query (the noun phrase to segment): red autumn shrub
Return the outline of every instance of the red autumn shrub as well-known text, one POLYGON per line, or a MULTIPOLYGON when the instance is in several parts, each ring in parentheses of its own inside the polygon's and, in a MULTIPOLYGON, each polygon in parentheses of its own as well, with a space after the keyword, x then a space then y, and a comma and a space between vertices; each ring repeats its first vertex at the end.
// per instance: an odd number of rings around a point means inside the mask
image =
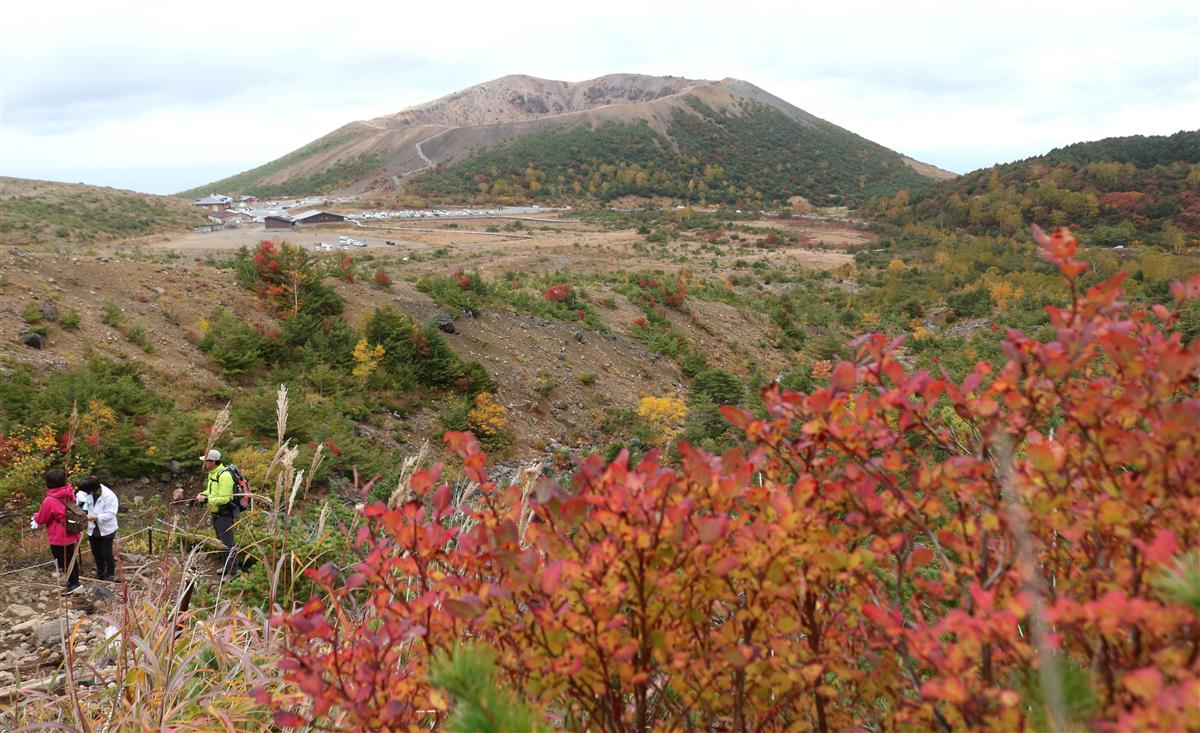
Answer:
POLYGON ((381 268, 376 270, 374 281, 377 286, 384 289, 389 289, 393 283, 392 277, 384 270, 381 268))
POLYGON ((661 302, 670 308, 681 309, 685 303, 687 292, 687 276, 685 272, 677 273, 673 281, 661 281, 656 278, 640 277, 637 281, 638 292, 632 296, 633 302, 642 307, 652 307, 661 302))
POLYGON ((553 302, 566 302, 571 295, 572 291, 571 285, 561 283, 550 286, 543 294, 544 298, 553 302))
POLYGON ((1137 310, 1121 301, 1120 275, 1080 293, 1074 238, 1063 230, 1037 239, 1074 293, 1069 307, 1049 309, 1056 338, 1044 344, 1012 330, 1003 348, 1010 361, 997 371, 982 363, 960 383, 924 372, 908 373, 895 356, 899 342, 872 335, 855 342, 855 360, 834 365, 827 385, 807 394, 765 389, 765 418, 725 406, 725 416, 745 433, 750 447, 716 458, 681 443, 679 468, 663 468, 652 455, 636 467, 591 457, 579 465, 571 490, 542 480, 531 495, 490 483, 477 441, 465 433, 446 434, 478 489, 471 502, 455 501, 435 470, 413 476, 413 500, 395 509, 372 505, 356 540, 364 558, 344 580, 332 565, 310 573, 326 593, 281 620, 289 636, 281 668, 297 691, 273 701, 279 725, 327 724, 357 730, 430 730, 443 721, 448 700, 427 682, 430 656, 467 638, 494 647, 503 683, 567 729, 598 731, 697 730, 1184 730, 1200 717, 1200 622, 1194 609, 1157 591, 1152 581, 1176 552, 1200 541, 1200 338, 1185 346, 1174 328, 1179 307, 1200 295, 1200 275, 1173 287, 1176 305, 1137 310))

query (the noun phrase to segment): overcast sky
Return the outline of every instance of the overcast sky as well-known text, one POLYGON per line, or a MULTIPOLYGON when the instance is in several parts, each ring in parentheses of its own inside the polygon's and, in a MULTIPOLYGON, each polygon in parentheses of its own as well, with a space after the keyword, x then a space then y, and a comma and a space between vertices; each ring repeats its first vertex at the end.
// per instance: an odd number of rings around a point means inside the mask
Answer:
POLYGON ((425 3, 391 0, 385 3, 160 2, 9 3, 0 34, 0 174, 91 183, 161 193, 182 190, 267 162, 349 121, 379 116, 509 73, 576 81, 616 72, 745 79, 805 110, 905 154, 959 173, 1036 154, 1077 141, 1127 134, 1163 134, 1200 127, 1200 1, 983 2, 671 2, 608 0, 601 2, 425 3))

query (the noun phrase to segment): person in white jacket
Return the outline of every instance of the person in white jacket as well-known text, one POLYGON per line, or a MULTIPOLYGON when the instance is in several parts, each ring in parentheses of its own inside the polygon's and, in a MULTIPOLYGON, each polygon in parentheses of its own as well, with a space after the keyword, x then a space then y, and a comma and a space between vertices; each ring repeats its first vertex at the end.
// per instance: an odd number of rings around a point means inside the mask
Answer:
POLYGON ((112 580, 117 572, 114 554, 114 541, 118 526, 119 499, 108 487, 103 485, 95 475, 87 475, 77 483, 77 502, 87 513, 88 520, 87 534, 91 551, 96 564, 98 580, 112 580))

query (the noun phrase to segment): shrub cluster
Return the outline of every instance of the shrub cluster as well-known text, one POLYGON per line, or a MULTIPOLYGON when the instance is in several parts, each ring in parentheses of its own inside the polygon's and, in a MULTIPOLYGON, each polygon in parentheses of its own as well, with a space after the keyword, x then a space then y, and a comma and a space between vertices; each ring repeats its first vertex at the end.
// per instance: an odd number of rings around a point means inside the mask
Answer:
POLYGON ((1172 332, 1181 305, 1200 296, 1200 276, 1175 286, 1176 308, 1133 309, 1122 302, 1119 276, 1085 291, 1073 287, 1084 268, 1069 234, 1040 238, 1046 256, 1078 295, 1049 313, 1056 337, 1047 343, 1010 331, 1001 369, 981 363, 961 382, 903 368, 892 343, 880 337, 865 340, 809 395, 769 388, 764 418, 727 405, 722 412, 749 439, 752 450, 715 457, 682 444, 679 468, 589 458, 578 467, 574 488, 498 486, 488 479, 479 445, 467 434, 446 435, 479 490, 472 505, 455 498, 434 469, 414 474, 407 505, 366 507, 367 526, 357 536, 362 559, 345 576, 331 564, 309 574, 323 593, 281 620, 288 633, 283 674, 297 689, 272 699, 280 725, 330 724, 385 731, 436 726, 447 714, 447 699, 429 681, 430 666, 468 638, 495 650, 497 681, 560 727, 574 730, 1019 729, 1184 729, 1196 718, 1200 679, 1193 661, 1200 595, 1179 552, 1200 542, 1200 459, 1194 429, 1200 349, 1172 332))

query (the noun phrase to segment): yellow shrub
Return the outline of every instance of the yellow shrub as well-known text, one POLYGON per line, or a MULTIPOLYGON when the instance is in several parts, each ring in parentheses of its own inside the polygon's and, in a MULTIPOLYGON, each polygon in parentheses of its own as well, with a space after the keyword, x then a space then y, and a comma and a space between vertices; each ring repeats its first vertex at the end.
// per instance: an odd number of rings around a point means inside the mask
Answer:
POLYGON ((52 450, 58 446, 58 439, 53 429, 47 425, 43 425, 32 438, 33 447, 38 451, 43 453, 52 450))
POLYGON ((271 453, 263 449, 251 446, 247 446, 234 451, 227 461, 237 465, 249 483, 252 491, 256 493, 271 493, 264 490, 267 485, 267 478, 266 473, 272 457, 271 453))
POLYGON ((80 418, 77 434, 81 439, 94 433, 102 434, 116 425, 116 415, 114 410, 101 400, 93 398, 88 404, 87 410, 80 418))
POLYGON ((481 392, 474 397, 474 407, 467 413, 467 421, 472 433, 481 438, 492 438, 500 435, 507 429, 507 408, 495 401, 494 396, 488 392, 481 392))
POLYGON ((378 367, 385 353, 384 347, 378 344, 372 348, 366 339, 362 338, 357 343, 353 353, 355 365, 352 371, 353 375, 364 380, 378 367))
POLYGON ((687 416, 688 410, 682 398, 674 395, 669 395, 662 397, 647 396, 642 398, 637 411, 638 415, 652 425, 657 431, 659 444, 665 443, 687 416))
POLYGON ((1019 287, 1015 287, 1010 283, 1006 281, 1001 281, 992 284, 989 289, 989 293, 992 299, 1001 310, 1005 309, 1013 300, 1021 298, 1024 293, 1023 289, 1019 287))

